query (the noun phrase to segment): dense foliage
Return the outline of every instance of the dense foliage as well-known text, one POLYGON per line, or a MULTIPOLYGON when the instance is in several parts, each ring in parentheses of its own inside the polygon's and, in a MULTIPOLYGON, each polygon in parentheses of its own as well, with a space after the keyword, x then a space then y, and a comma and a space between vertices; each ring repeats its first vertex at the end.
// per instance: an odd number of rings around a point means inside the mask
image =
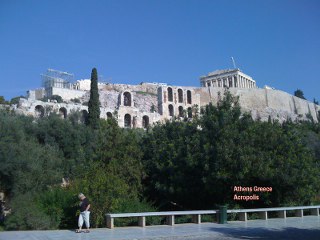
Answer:
MULTIPOLYGON (((201 118, 197 121, 185 122, 168 122, 164 125, 159 125, 153 128, 146 136, 143 143, 144 159, 148 178, 146 179, 147 193, 159 206, 169 206, 174 203, 184 209, 210 209, 226 203, 231 207, 238 205, 245 207, 259 207, 304 204, 311 204, 313 198, 319 191, 319 137, 319 125, 304 123, 303 124, 253 121, 249 115, 242 115, 237 100, 227 93, 224 100, 217 106, 209 105, 203 109, 201 118), (260 201, 234 201, 234 186, 245 186, 272 187, 273 191, 269 193, 259 193, 260 201)), ((253 195, 251 193, 241 195, 253 195)))
MULTIPOLYGON (((200 115, 192 120, 185 118, 152 127, 147 130, 119 128, 115 119, 102 120, 98 118, 94 129, 80 123, 78 113, 69 114, 69 118, 65 120, 56 115, 35 119, 31 117, 21 116, 5 110, 0 112, 0 190, 6 193, 6 206, 11 208, 12 212, 5 220, 5 229, 42 229, 73 228, 77 226, 78 192, 84 192, 92 202, 92 222, 94 227, 105 226, 104 215, 108 212, 121 212, 196 209, 214 209, 220 204, 228 204, 229 208, 236 207, 263 207, 289 205, 305 205, 319 203, 320 163, 320 123, 302 122, 298 123, 289 121, 284 123, 253 121, 250 115, 241 113, 237 98, 226 92, 217 106, 209 105, 202 109, 200 115), (246 186, 272 187, 272 192, 259 193, 260 201, 234 201, 234 186, 246 186), (69 185, 61 187, 62 177, 69 185)), ((243 192, 239 195, 249 195, 253 194, 243 192)), ((118 224, 130 224, 130 222, 118 222, 118 224)))

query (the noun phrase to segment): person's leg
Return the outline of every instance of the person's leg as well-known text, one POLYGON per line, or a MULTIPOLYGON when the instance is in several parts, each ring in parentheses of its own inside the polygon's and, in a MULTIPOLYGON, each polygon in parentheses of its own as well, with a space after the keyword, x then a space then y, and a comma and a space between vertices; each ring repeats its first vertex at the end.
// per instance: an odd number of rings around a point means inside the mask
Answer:
POLYGON ((86 211, 85 213, 84 211, 84 221, 88 232, 90 228, 90 211, 86 211))
POLYGON ((81 231, 82 230, 83 222, 84 221, 83 218, 83 214, 80 212, 78 220, 78 228, 79 226, 78 231, 81 231))

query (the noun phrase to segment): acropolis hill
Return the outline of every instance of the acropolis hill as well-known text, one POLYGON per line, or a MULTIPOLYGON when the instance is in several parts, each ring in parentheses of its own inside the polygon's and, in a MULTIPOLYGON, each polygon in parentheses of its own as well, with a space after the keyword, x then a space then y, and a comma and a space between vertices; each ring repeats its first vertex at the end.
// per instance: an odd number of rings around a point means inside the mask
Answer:
MULTIPOLYGON (((140 83, 139 85, 115 84, 99 82, 99 86, 101 118, 117 117, 119 126, 131 128, 145 128, 154 123, 181 117, 192 118, 200 108, 210 103, 217 104, 226 89, 232 94, 239 97, 240 106, 244 112, 250 112, 253 118, 265 121, 271 118, 282 122, 289 119, 294 120, 311 120, 318 121, 320 106, 282 91, 268 87, 258 88, 255 80, 238 69, 228 69, 211 72, 200 78, 200 87, 173 86, 163 83, 140 83)), ((73 81, 73 74, 49 69, 42 76, 42 88, 28 91, 26 99, 21 98, 15 109, 17 113, 41 117, 55 112, 66 118, 70 113, 80 112, 83 120, 88 114, 87 104, 89 100, 90 79, 73 81), (55 95, 60 95, 63 100, 62 104, 52 100, 42 101, 55 95)))

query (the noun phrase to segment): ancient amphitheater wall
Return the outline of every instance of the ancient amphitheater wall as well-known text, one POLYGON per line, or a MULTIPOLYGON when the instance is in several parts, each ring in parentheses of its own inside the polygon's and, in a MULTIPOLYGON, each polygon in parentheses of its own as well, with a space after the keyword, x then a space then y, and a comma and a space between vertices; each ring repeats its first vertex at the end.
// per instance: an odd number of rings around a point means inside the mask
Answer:
POLYGON ((192 115, 190 112, 194 106, 194 105, 198 105, 200 107, 201 102, 200 101, 200 95, 196 93, 195 88, 187 87, 165 86, 159 87, 158 92, 158 106, 159 112, 164 119, 171 119, 174 117, 183 117, 187 114, 191 119, 192 115))

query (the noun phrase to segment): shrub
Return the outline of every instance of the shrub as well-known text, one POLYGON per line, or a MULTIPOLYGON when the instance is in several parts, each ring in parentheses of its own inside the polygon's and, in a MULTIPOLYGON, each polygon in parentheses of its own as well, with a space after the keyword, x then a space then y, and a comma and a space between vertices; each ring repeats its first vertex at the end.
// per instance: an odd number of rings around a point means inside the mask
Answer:
POLYGON ((26 194, 18 196, 14 199, 11 206, 13 210, 12 214, 8 216, 5 222, 5 230, 28 230, 35 229, 39 230, 50 229, 55 229, 58 227, 59 223, 50 218, 39 206, 37 206, 33 196, 29 193, 30 194, 26 194))

